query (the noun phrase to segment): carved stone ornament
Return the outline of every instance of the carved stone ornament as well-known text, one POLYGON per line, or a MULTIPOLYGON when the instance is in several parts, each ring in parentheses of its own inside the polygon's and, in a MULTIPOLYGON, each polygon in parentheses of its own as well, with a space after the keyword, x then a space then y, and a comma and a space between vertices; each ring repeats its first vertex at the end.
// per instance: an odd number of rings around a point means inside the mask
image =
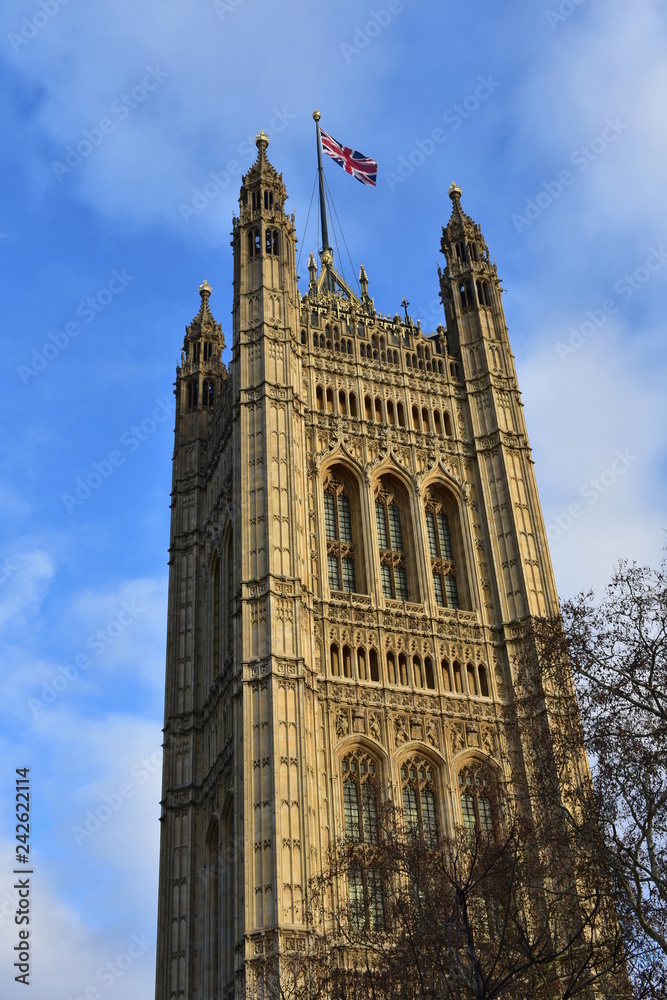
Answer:
POLYGON ((338 739, 341 739, 348 735, 349 731, 349 719, 347 710, 339 710, 336 715, 336 735, 338 739))
POLYGON ((375 713, 371 713, 369 717, 369 735, 378 742, 383 743, 381 721, 379 715, 375 713))

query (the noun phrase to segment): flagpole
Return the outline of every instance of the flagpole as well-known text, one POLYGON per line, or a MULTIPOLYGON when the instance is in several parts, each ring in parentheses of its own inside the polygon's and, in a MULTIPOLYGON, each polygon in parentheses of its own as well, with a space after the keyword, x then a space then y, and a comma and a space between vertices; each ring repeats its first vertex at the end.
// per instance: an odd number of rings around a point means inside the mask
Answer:
POLYGON ((323 170, 321 152, 321 140, 319 123, 321 116, 319 110, 313 111, 313 118, 316 124, 316 134, 318 165, 319 191, 322 239, 322 245, 321 254, 328 250, 332 255, 328 234, 326 212, 323 170))

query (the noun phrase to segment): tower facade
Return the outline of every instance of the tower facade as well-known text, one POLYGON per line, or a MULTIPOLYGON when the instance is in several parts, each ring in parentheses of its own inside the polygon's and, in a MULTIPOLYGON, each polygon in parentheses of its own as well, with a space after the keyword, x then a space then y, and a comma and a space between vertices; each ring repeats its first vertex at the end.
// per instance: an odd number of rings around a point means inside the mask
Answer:
MULTIPOLYGON (((306 948, 309 881, 322 869, 328 848, 344 833, 362 838, 368 820, 368 781, 403 809, 409 823, 446 834, 461 826, 492 823, 490 799, 464 779, 474 762, 490 762, 504 782, 524 781, 534 753, 505 721, 516 697, 515 650, 527 621, 557 613, 557 599, 498 277, 480 228, 462 210, 460 189, 451 185, 451 216, 441 236, 445 264, 439 275, 444 324, 427 333, 407 315, 384 315, 376 309, 363 266, 357 296, 336 273, 325 249, 319 269, 311 254, 307 294, 297 291, 295 218, 286 214, 284 181, 267 159, 268 139, 260 132, 257 160, 244 177, 232 235, 234 264, 232 354, 229 369, 222 363, 223 333, 210 312, 208 283, 200 286, 201 308, 186 333, 176 384, 158 947, 157 1000, 225 1000, 242 996, 253 960, 269 951, 306 948)), ((353 890, 367 898, 367 884, 353 890)))

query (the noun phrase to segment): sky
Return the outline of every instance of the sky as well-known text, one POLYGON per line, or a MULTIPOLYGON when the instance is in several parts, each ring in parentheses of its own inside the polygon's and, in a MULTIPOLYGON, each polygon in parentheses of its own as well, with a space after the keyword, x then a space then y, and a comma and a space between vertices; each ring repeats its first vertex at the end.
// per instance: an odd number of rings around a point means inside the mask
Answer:
POLYGON ((306 224, 315 175, 314 108, 331 135, 379 161, 377 189, 361 186, 330 161, 324 168, 352 262, 337 254, 349 281, 363 262, 377 309, 394 314, 404 295, 427 331, 444 321, 437 295, 440 233, 451 212, 446 188, 456 179, 464 208, 481 226, 505 289, 504 301, 559 592, 565 598, 592 587, 599 596, 619 559, 659 563, 667 529, 666 372, 667 202, 665 198, 667 41, 665 0, 475 0, 384 0, 328 4, 318 0, 132 0, 98 5, 77 0, 5 0, 0 9, 0 259, 4 376, 0 478, 0 791, 0 973, 3 997, 24 996, 13 965, 18 936, 14 881, 16 768, 31 768, 31 1000, 143 1000, 153 994, 174 376, 186 325, 199 309, 198 285, 206 278, 212 286, 211 308, 231 343, 231 226, 242 175, 255 158, 254 135, 262 128, 270 135, 269 158, 283 174, 300 241, 302 291, 308 254, 317 248, 314 207, 306 224))

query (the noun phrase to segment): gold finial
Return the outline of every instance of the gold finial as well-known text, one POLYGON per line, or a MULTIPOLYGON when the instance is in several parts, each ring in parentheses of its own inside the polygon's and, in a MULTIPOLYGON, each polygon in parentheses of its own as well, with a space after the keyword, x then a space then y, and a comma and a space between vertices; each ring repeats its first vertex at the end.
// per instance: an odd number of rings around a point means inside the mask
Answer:
POLYGON ((268 146, 270 140, 267 134, 262 129, 259 134, 256 135, 255 140, 256 145, 260 152, 265 151, 268 146))
POLYGON ((448 188, 448 193, 452 201, 460 197, 462 192, 460 187, 453 181, 449 189, 448 188))
POLYGON ((313 113, 312 118, 317 122, 320 120, 321 116, 320 112, 316 109, 313 113))
POLYGON ((199 287, 199 291, 202 296, 206 295, 210 295, 212 289, 205 278, 203 282, 199 287))

